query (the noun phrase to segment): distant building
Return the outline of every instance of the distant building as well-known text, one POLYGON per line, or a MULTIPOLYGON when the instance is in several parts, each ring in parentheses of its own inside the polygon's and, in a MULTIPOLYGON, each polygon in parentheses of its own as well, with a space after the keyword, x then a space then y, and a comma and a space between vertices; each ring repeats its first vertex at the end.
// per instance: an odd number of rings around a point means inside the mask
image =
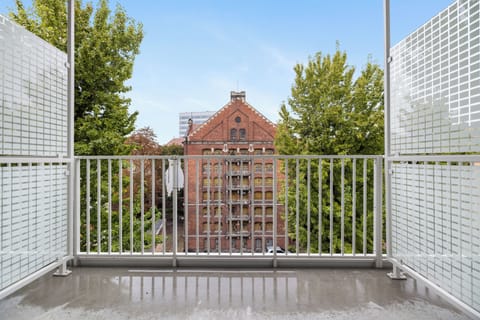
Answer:
POLYGON ((164 145, 167 146, 171 146, 175 145, 178 146, 182 146, 183 144, 184 138, 180 137, 178 138, 173 138, 168 142, 164 145))
POLYGON ((193 124, 197 124, 200 125, 203 123, 212 116, 215 112, 216 111, 205 111, 201 112, 187 112, 179 113, 179 137, 185 137, 187 130, 189 126, 188 121, 188 120, 192 118, 193 124))
MULTIPOLYGON (((274 214, 276 206, 277 218, 277 235, 284 235, 283 206, 274 202, 274 175, 273 159, 269 155, 275 154, 274 141, 276 126, 245 101, 245 91, 240 92, 231 92, 231 101, 198 127, 192 123, 184 141, 184 154, 188 156, 203 155, 203 158, 188 158, 187 162, 186 189, 188 193, 186 197, 188 212, 185 220, 188 237, 188 250, 228 252, 263 252, 273 245, 274 214)), ((286 238, 277 236, 277 245, 284 247, 286 238)))

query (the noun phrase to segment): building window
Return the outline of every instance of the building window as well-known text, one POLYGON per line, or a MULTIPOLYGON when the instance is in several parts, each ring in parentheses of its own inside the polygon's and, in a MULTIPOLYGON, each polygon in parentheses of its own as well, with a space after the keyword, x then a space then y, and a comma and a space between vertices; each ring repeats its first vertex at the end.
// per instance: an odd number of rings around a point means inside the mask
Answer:
POLYGON ((261 239, 255 239, 255 251, 258 252, 262 250, 261 245, 262 243, 261 239))
POLYGON ((237 129, 233 128, 230 131, 230 140, 232 141, 236 141, 237 139, 237 129))
POLYGON ((244 128, 240 129, 239 130, 239 140, 241 141, 245 141, 246 139, 246 129, 242 129, 244 128))
POLYGON ((236 124, 237 123, 240 123, 241 122, 241 118, 237 116, 235 119, 236 124))

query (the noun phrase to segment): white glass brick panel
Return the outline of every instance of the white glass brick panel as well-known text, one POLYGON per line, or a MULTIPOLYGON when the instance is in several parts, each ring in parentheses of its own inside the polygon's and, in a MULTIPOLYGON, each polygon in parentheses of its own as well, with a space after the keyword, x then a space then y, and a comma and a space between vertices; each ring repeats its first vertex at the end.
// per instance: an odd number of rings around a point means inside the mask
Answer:
POLYGON ((67 156, 67 70, 66 65, 67 55, 4 17, 0 15, 0 155, 29 156, 46 157, 62 155, 67 156))
POLYGON ((443 161, 435 163, 393 163, 392 188, 392 252, 393 256, 480 312, 479 288, 480 290, 480 163, 451 163, 443 161))
POLYGON ((0 290, 5 288, 32 273, 66 255, 67 251, 67 177, 65 173, 67 169, 67 164, 2 164, 0 168, 0 213, 0 290))
POLYGON ((469 152, 480 152, 480 0, 460 0, 455 2, 392 48, 390 53, 392 57, 391 70, 391 146, 392 154, 431 154, 469 152))

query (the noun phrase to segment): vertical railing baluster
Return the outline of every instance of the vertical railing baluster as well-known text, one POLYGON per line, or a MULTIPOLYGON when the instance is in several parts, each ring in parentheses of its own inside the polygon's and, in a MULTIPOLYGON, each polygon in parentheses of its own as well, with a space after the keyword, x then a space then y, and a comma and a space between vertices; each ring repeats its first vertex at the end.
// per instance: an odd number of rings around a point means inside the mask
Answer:
POLYGON ((162 170, 161 174, 162 178, 162 242, 163 254, 164 256, 166 252, 167 240, 167 235, 166 230, 167 226, 166 215, 166 178, 167 180, 166 173, 165 160, 166 159, 162 158, 162 170))
MULTIPOLYGON (((200 174, 199 169, 200 171, 199 163, 200 159, 196 159, 195 161, 196 175, 196 180, 195 178, 196 184, 196 192, 195 190, 196 196, 196 202, 195 200, 196 208, 196 217, 195 215, 196 221, 195 229, 196 231, 196 240, 195 238, 196 244, 196 255, 200 254, 199 253, 199 237, 200 233, 199 226, 200 204, 200 197, 199 186, 200 174)), ((203 172, 203 168, 202 166, 202 170, 203 172)))
POLYGON ((217 198, 216 206, 214 209, 215 215, 215 219, 217 222, 217 236, 216 240, 218 253, 219 255, 221 254, 222 228, 221 211, 219 212, 221 209, 222 198, 221 200, 222 192, 222 183, 221 179, 222 179, 220 162, 220 158, 217 158, 215 162, 217 169, 216 179, 213 180, 218 184, 217 193, 218 191, 217 198))
POLYGON ((266 215, 265 204, 266 200, 265 195, 265 159, 266 158, 262 157, 261 164, 261 191, 262 197, 261 201, 262 215, 262 237, 263 241, 262 242, 262 246, 265 253, 266 250, 266 215))
POLYGON ((369 159, 365 158, 363 164, 363 255, 367 255, 367 183, 368 177, 367 172, 368 160, 369 159))
POLYGON ((310 248, 311 242, 311 192, 310 188, 311 184, 310 179, 311 181, 311 160, 312 159, 308 158, 307 163, 307 213, 307 254, 310 255, 311 251, 311 246, 310 248))
POLYGON ((356 251, 356 158, 353 159, 352 178, 352 253, 355 257, 356 251))
POLYGON ((99 158, 97 161, 97 253, 99 254, 101 251, 101 233, 102 235, 101 228, 101 161, 99 158))
POLYGON ((231 174, 232 170, 232 166, 231 161, 227 160, 226 164, 227 168, 226 170, 227 174, 226 176, 228 180, 228 185, 230 186, 230 190, 229 190, 227 195, 228 199, 228 213, 227 220, 228 218, 227 225, 229 235, 230 233, 229 242, 229 253, 231 256, 232 252, 232 245, 233 245, 232 241, 233 227, 232 214, 232 210, 233 204, 232 206, 233 197, 232 199, 233 187, 233 178, 231 174))
POLYGON ((272 185, 273 191, 272 189, 273 194, 272 199, 273 197, 273 248, 274 256, 273 267, 276 268, 277 266, 277 259, 276 261, 277 255, 277 202, 277 173, 276 175, 277 169, 277 159, 273 157, 273 166, 272 179, 273 187, 272 185))
POLYGON ((178 166, 182 165, 179 163, 180 161, 176 156, 173 161, 173 194, 172 198, 173 204, 173 233, 172 250, 173 252, 172 267, 176 267, 177 263, 176 258, 178 250, 178 187, 179 183, 178 178, 178 173, 181 168, 178 166))
POLYGON ((74 243, 75 245, 73 255, 76 256, 81 252, 81 220, 81 185, 82 181, 81 176, 81 159, 74 159, 75 167, 75 182, 74 180, 75 188, 74 187, 75 194, 74 198, 75 204, 74 214, 75 220, 75 230, 73 235, 74 237, 74 243))
POLYGON ((321 257, 322 253, 322 241, 323 233, 322 235, 323 221, 323 196, 322 192, 323 190, 322 177, 323 173, 322 169, 322 160, 320 157, 318 160, 318 215, 318 252, 321 257))
POLYGON ((211 207, 210 209, 211 201, 211 194, 212 174, 211 176, 212 168, 212 163, 210 157, 208 160, 207 185, 207 236, 206 234, 207 240, 207 254, 210 255, 210 250, 211 242, 210 235, 211 227, 210 225, 211 221, 210 217, 211 213, 211 207))
POLYGON ((345 196, 345 190, 344 186, 345 182, 345 162, 343 157, 341 160, 341 251, 342 257, 344 254, 344 239, 345 219, 345 204, 344 200, 345 196))
MULTIPOLYGON (((249 184, 250 190, 250 202, 252 205, 252 221, 253 221, 252 226, 252 239, 255 239, 254 226, 255 217, 255 213, 254 211, 256 207, 253 204, 255 204, 255 194, 254 189, 255 191, 254 179, 256 175, 252 173, 249 184)), ((265 248, 262 248, 262 252, 264 255, 265 251, 265 248)), ((241 185, 243 186, 243 181, 241 181, 241 185)), ((255 172, 255 168, 254 170, 251 172, 255 172)), ((254 245, 255 244, 251 245, 254 246, 254 245)))
POLYGON ((121 254, 123 251, 123 160, 119 158, 119 186, 118 193, 119 197, 118 206, 119 206, 118 211, 119 233, 118 242, 119 240, 119 253, 121 254))
POLYGON ((107 159, 108 169, 108 199, 108 206, 107 204, 108 212, 108 253, 111 254, 112 248, 112 196, 111 198, 112 190, 112 179, 111 168, 112 170, 111 163, 111 159, 107 159))
POLYGON ((140 232, 141 238, 140 236, 141 246, 141 253, 144 254, 144 243, 145 239, 144 228, 144 209, 145 211, 144 203, 145 199, 144 190, 144 174, 145 166, 144 159, 141 159, 141 163, 140 174, 141 174, 140 181, 140 217, 141 221, 140 232))
POLYGON ((91 226, 90 217, 91 202, 90 185, 90 159, 87 159, 86 162, 86 253, 90 253, 91 246, 90 231, 91 226))
POLYGON ((334 252, 333 247, 333 221, 334 205, 333 201, 334 197, 333 190, 334 192, 333 185, 333 181, 334 177, 333 174, 333 158, 331 158, 330 161, 330 173, 329 178, 330 186, 330 208, 329 221, 330 219, 329 226, 329 255, 333 255, 334 252))
POLYGON ((151 248, 152 254, 155 254, 156 248, 156 239, 155 241, 156 233, 156 199, 155 194, 156 190, 155 186, 156 180, 155 163, 155 159, 151 159, 151 189, 152 187, 151 194, 151 217, 152 239, 152 250, 151 248))
POLYGON ((190 161, 187 161, 187 157, 183 159, 184 169, 184 223, 184 254, 188 254, 189 245, 188 244, 189 238, 189 234, 188 230, 189 226, 189 186, 188 182, 189 172, 189 167, 190 161))
POLYGON ((297 257, 299 254, 300 246, 300 242, 299 235, 300 235, 299 231, 299 227, 300 223, 299 218, 300 205, 299 196, 299 179, 300 175, 299 160, 300 159, 296 158, 296 231, 295 229, 296 235, 296 251, 297 257))
MULTIPOLYGON (((289 240, 288 233, 289 213, 289 166, 288 168, 289 159, 285 157, 284 161, 285 165, 285 213, 284 211, 285 218, 284 225, 285 223, 285 228, 284 238, 286 253, 288 255, 289 240)), ((276 174, 275 171, 274 174, 276 174)))
POLYGON ((129 196, 129 214, 130 224, 129 222, 130 227, 129 231, 130 241, 130 253, 131 255, 134 251, 134 240, 133 236, 134 232, 133 222, 134 208, 134 192, 133 188, 134 184, 134 178, 133 174, 134 168, 133 160, 130 160, 129 174, 130 174, 129 196))

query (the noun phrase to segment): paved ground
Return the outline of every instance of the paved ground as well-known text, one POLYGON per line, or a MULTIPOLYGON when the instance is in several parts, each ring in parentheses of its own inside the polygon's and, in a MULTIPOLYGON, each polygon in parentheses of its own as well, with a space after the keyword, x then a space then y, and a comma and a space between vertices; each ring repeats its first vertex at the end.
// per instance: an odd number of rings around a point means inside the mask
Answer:
POLYGON ((63 278, 47 275, 0 302, 0 319, 63 319, 114 319, 118 320, 129 319, 227 319, 333 319, 337 320, 356 319, 413 319, 418 320, 439 319, 452 320, 468 319, 414 280, 393 281, 385 276, 386 270, 321 269, 317 270, 185 270, 181 269, 141 270, 118 268, 75 268, 71 276, 63 278))

